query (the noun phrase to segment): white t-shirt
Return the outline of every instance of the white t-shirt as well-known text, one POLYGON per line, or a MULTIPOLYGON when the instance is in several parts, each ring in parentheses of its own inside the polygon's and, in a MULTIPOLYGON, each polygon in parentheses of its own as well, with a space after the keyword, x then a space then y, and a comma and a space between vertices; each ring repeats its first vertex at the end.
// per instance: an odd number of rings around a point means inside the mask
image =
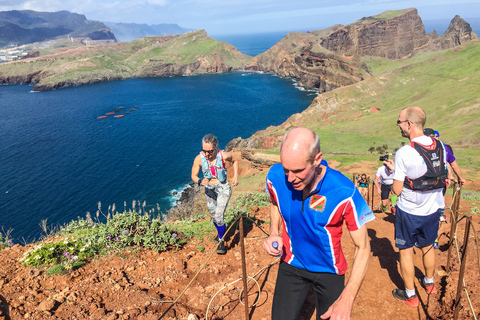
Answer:
POLYGON ((383 165, 377 169, 376 176, 379 177, 379 183, 385 185, 392 185, 393 183, 393 172, 391 173, 388 172, 387 168, 383 165))
MULTIPOLYGON (((396 203, 400 209, 412 215, 425 216, 433 213, 439 209, 445 206, 443 194, 443 189, 436 189, 425 191, 416 191, 403 187, 402 191, 396 203)), ((427 167, 421 155, 409 144, 407 144, 399 149, 395 155, 393 180, 404 181, 406 177, 413 179, 419 178, 427 172, 427 167)), ((432 138, 425 136, 421 136, 411 140, 424 145, 432 145, 432 138)), ((445 150, 444 157, 445 159, 445 150)))

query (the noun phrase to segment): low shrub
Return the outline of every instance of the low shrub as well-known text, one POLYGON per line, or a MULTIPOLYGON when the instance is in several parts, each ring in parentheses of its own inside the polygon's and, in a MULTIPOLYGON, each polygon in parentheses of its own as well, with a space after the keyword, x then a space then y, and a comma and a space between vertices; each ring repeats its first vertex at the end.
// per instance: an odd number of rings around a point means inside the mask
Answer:
POLYGON ((57 234, 57 238, 36 244, 33 248, 25 252, 20 261, 26 266, 37 266, 45 264, 62 264, 67 270, 72 268, 78 261, 104 252, 134 246, 149 248, 158 251, 166 250, 170 246, 180 247, 185 241, 184 237, 171 226, 164 225, 159 219, 151 219, 149 214, 140 214, 134 211, 120 213, 115 213, 106 223, 86 224, 82 222, 75 221, 63 227, 57 234))

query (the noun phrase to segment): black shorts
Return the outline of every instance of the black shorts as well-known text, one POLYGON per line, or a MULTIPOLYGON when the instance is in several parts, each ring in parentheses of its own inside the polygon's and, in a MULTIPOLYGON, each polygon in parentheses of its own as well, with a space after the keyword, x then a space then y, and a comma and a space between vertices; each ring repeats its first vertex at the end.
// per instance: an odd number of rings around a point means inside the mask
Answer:
POLYGON ((390 192, 392 187, 392 185, 389 185, 381 184, 381 200, 385 200, 389 199, 390 192))
POLYGON ((301 310, 308 293, 311 285, 313 284, 316 298, 316 319, 318 320, 338 298, 342 292, 344 287, 344 275, 325 273, 312 272, 292 266, 282 260, 280 263, 272 306, 272 319, 277 320, 288 320, 297 319, 301 310))

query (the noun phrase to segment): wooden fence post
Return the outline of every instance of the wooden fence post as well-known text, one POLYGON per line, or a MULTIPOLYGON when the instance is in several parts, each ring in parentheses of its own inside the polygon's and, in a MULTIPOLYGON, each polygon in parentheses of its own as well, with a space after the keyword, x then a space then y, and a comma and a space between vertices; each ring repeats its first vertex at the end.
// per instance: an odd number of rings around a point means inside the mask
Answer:
POLYGON ((244 299, 243 299, 245 306, 245 319, 248 320, 249 318, 248 292, 247 283, 246 261, 245 256, 244 232, 243 223, 243 214, 242 214, 239 221, 240 244, 241 251, 242 265, 242 269, 243 287, 244 299))
POLYGON ((459 312, 460 308, 461 293, 464 287, 463 282, 466 264, 467 251, 468 247, 468 242, 470 230, 471 221, 471 217, 467 216, 466 219, 465 231, 464 240, 463 251, 461 259, 461 263, 458 283, 457 288, 457 293, 454 305, 454 315, 453 319, 456 320, 458 317, 459 312))

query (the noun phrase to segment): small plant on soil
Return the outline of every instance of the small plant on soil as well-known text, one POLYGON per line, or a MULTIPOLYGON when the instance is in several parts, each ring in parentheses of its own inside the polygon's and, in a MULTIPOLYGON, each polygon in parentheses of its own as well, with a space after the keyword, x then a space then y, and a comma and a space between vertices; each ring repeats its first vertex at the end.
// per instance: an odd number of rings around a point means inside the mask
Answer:
POLYGON ((11 233, 7 231, 8 232, 4 232, 5 236, 0 233, 0 250, 4 249, 8 247, 12 247, 14 244, 12 240, 9 235, 11 233))
POLYGON ((71 270, 77 261, 99 254, 105 253, 114 250, 133 246, 149 248, 158 251, 166 250, 169 246, 180 247, 186 240, 171 226, 164 225, 159 219, 151 219, 148 213, 144 214, 130 211, 122 213, 116 213, 111 216, 106 223, 97 223, 93 224, 87 220, 81 221, 75 221, 62 228, 54 239, 39 243, 25 253, 20 260, 25 266, 37 266, 45 264, 62 264, 66 270, 71 270), (64 235, 62 238, 57 235, 64 235))

